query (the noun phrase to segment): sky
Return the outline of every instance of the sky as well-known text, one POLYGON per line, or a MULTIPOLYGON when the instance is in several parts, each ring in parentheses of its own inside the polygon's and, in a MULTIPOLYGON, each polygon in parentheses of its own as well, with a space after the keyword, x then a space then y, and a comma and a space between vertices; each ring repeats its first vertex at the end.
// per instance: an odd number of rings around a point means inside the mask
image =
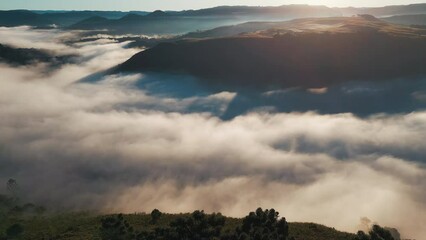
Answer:
POLYGON ((4 10, 17 9, 50 10, 119 10, 123 11, 132 10, 143 10, 150 11, 159 9, 164 10, 173 10, 196 9, 222 5, 236 5, 271 6, 291 4, 299 4, 322 5, 333 7, 345 7, 349 6, 360 7, 373 7, 389 5, 396 5, 416 3, 420 3, 425 1, 407 0, 377 0, 373 1, 369 0, 260 0, 175 0, 75 0, 71 1, 55 0, 0 0, 0 9, 4 10))

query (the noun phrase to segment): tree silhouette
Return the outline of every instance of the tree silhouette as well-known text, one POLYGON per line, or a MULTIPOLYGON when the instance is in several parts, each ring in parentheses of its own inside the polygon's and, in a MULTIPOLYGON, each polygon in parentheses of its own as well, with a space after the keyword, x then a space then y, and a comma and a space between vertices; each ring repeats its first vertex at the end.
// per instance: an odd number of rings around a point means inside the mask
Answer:
POLYGON ((387 229, 383 228, 378 225, 373 225, 373 226, 369 233, 371 238, 371 240, 395 240, 392 235, 387 229))
POLYGON ((355 239, 356 240, 370 240, 370 236, 362 231, 358 231, 356 236, 355 239))
POLYGON ((250 212, 243 220, 242 226, 236 229, 236 234, 235 239, 242 240, 244 239, 249 240, 286 240, 288 236, 288 224, 285 218, 278 219, 279 213, 272 209, 269 210, 267 209, 263 211, 260 207, 254 212, 250 212))
POLYGON ((182 217, 178 218, 170 224, 171 230, 171 235, 168 239, 185 240, 196 240, 211 239, 215 239, 220 238, 221 230, 225 223, 225 218, 219 213, 215 214, 207 215, 202 211, 197 210, 193 212, 190 216, 186 217, 182 217))
POLYGON ((399 240, 399 232, 395 229, 390 229, 384 228, 376 224, 370 229, 369 234, 364 233, 363 231, 359 231, 354 239, 357 240, 399 240), (395 239, 390 230, 392 230, 396 236, 397 238, 395 239))
POLYGON ((156 224, 162 215, 162 212, 157 209, 154 209, 151 213, 151 224, 156 224))

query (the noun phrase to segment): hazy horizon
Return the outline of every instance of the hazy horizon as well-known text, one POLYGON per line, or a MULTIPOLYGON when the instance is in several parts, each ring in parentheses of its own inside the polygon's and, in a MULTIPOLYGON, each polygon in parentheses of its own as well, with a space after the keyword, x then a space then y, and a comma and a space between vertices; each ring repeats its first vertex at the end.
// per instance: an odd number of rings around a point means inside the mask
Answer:
POLYGON ((350 0, 346 1, 341 1, 329 0, 325 1, 311 0, 292 0, 288 1, 276 0, 269 0, 263 1, 261 5, 257 0, 233 0, 229 1, 221 0, 206 1, 188 0, 180 0, 175 2, 161 1, 153 1, 131 0, 124 2, 117 0, 110 0, 106 1, 98 0, 87 1, 79 0, 68 2, 45 0, 28 1, 26 0, 14 0, 0 3, 0 10, 15 10, 19 9, 38 10, 44 10, 69 11, 73 10, 106 11, 152 11, 157 10, 174 11, 200 9, 221 6, 272 6, 291 5, 295 4, 300 5, 311 5, 332 7, 379 7, 397 5, 405 5, 426 3, 423 1, 392 0, 369 1, 365 0, 359 1, 350 0))

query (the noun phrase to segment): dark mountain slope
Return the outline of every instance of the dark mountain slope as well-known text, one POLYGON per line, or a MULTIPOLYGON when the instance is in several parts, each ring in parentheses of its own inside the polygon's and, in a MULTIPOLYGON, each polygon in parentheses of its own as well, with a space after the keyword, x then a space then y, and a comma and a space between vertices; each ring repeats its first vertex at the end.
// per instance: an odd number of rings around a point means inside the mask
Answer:
POLYGON ((326 86, 352 80, 380 80, 408 76, 413 76, 426 73, 424 66, 426 59, 426 39, 423 35, 424 31, 396 26, 383 22, 369 16, 348 18, 310 19, 298 25, 316 25, 316 29, 308 29, 296 32, 294 28, 272 29, 235 37, 197 40, 189 40, 172 43, 163 43, 153 48, 139 53, 118 67, 116 71, 145 71, 178 72, 188 73, 203 78, 204 83, 229 88, 246 86, 259 88, 300 86, 308 88, 326 86))

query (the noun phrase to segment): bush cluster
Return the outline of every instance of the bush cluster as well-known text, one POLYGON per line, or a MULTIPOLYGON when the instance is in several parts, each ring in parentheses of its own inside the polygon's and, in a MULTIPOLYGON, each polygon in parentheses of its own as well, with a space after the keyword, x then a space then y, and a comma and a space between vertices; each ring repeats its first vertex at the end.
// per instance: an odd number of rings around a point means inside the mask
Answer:
MULTIPOLYGON (((223 233, 223 228, 226 222, 226 218, 219 213, 215 213, 207 215, 202 211, 197 210, 188 216, 178 218, 174 220, 166 227, 158 227, 151 231, 136 232, 121 215, 113 217, 108 217, 101 220, 100 237, 104 240, 286 240, 288 236, 288 225, 285 218, 279 218, 279 213, 272 209, 263 210, 259 208, 254 212, 250 212, 244 219, 241 225, 237 227, 234 231, 223 233)), ((151 214, 151 223, 156 223, 161 216, 161 212, 156 209, 151 214)))

